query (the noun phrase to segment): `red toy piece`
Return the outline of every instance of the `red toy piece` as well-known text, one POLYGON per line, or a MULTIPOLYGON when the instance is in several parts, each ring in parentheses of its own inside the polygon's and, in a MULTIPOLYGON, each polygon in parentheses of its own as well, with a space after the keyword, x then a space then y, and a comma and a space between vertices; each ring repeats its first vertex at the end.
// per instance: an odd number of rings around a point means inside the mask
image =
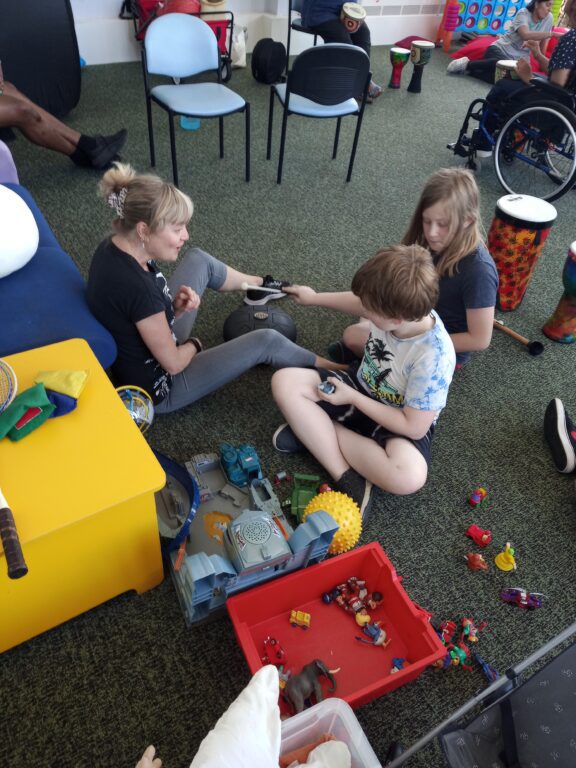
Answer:
POLYGON ((482 555, 478 553, 467 553, 465 557, 468 567, 472 571, 484 571, 488 570, 488 565, 482 555))
POLYGON ((264 641, 264 652, 261 658, 263 664, 272 664, 276 666, 284 666, 286 663, 286 654, 284 650, 277 639, 269 636, 264 641))
POLYGON ((473 491, 468 500, 469 506, 475 507, 479 505, 484 502, 487 496, 488 492, 485 487, 478 487, 473 491))
POLYGON ((485 530, 474 524, 469 526, 465 534, 472 539, 478 546, 483 547, 487 546, 491 542, 492 538, 491 531, 487 529, 485 530))
POLYGON ((288 473, 283 470, 278 472, 274 476, 273 481, 275 486, 277 487, 281 486, 282 482, 292 482, 292 476, 288 473))

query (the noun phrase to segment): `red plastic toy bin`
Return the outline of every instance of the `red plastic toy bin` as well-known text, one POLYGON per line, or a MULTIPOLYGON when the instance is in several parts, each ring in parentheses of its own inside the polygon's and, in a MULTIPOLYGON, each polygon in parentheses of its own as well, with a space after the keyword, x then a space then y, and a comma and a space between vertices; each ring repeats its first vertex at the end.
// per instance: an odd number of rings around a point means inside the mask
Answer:
MULTIPOLYGON (((295 673, 315 658, 321 659, 331 670, 338 669, 335 678, 337 686, 334 694, 356 708, 416 679, 424 669, 445 656, 446 650, 430 623, 427 614, 413 603, 402 586, 393 566, 378 543, 372 543, 228 598, 227 605, 237 639, 253 675, 263 664, 264 641, 269 635, 279 641, 286 654, 286 667, 295 673), (356 623, 354 616, 334 603, 324 604, 322 595, 353 576, 365 580, 369 591, 380 591, 384 597, 382 603, 370 613, 372 621, 380 621, 391 641, 385 648, 359 642, 356 637, 368 639, 356 623), (292 627, 289 620, 291 610, 305 611, 311 615, 310 628, 292 627), (406 662, 401 670, 392 672, 394 658, 402 658, 406 662)), ((328 682, 322 678, 323 689, 328 697, 328 682)))

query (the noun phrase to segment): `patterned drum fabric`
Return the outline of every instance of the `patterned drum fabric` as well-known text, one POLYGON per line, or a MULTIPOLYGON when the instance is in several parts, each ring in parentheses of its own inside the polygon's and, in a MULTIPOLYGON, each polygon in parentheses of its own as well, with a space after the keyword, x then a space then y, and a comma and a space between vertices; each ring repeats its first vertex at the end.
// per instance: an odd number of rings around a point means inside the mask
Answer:
POLYGON ((556 209, 547 202, 528 195, 508 195, 498 200, 495 215, 488 234, 488 248, 496 264, 499 276, 498 303, 502 312, 516 309, 522 301, 537 262, 556 215, 556 209))
POLYGON ((543 331, 547 337, 557 342, 570 343, 576 341, 576 240, 570 247, 563 269, 562 280, 564 287, 564 292, 553 315, 543 327, 543 331))

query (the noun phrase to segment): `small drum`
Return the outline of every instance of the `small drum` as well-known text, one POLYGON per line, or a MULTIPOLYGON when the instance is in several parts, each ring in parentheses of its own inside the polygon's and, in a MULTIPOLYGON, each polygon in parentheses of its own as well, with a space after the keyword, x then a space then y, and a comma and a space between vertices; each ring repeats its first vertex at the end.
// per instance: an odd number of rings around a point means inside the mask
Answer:
POLYGON ((363 23, 366 17, 366 11, 362 5, 352 2, 347 2, 342 6, 340 19, 350 34, 355 33, 363 23))
POLYGON ((519 79, 517 71, 517 60, 497 60, 495 67, 495 74, 494 81, 495 83, 502 79, 510 79, 517 80, 519 79))
POLYGON ((562 276, 564 292, 554 313, 543 327, 544 334, 549 338, 555 341, 565 343, 572 343, 576 341, 576 241, 571 244, 563 269, 562 276))
POLYGON ((407 90, 412 93, 421 93, 421 83, 423 71, 423 67, 430 61, 431 53, 435 46, 435 44, 431 42, 423 40, 416 40, 412 42, 410 56, 411 60, 414 65, 412 77, 407 90))
POLYGON ((410 51, 411 50, 399 47, 392 47, 390 50, 390 60, 392 67, 392 72, 388 86, 389 88, 400 89, 402 70, 410 58, 410 51))
POLYGON ((499 276, 498 303, 502 312, 516 309, 522 301, 548 234, 557 215, 557 211, 550 203, 530 195, 512 194, 500 198, 497 202, 495 214, 488 235, 488 248, 496 264, 499 276))

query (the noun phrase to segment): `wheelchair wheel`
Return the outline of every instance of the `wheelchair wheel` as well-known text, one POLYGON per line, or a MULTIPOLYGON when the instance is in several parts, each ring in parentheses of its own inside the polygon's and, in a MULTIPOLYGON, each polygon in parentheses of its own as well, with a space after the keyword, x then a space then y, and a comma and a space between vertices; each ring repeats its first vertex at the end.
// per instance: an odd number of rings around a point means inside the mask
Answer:
POLYGON ((501 184, 510 193, 521 193, 528 194, 550 201, 558 199, 573 187, 576 181, 576 115, 563 105, 550 102, 542 102, 524 108, 509 118, 498 135, 494 153, 495 170, 501 184))

